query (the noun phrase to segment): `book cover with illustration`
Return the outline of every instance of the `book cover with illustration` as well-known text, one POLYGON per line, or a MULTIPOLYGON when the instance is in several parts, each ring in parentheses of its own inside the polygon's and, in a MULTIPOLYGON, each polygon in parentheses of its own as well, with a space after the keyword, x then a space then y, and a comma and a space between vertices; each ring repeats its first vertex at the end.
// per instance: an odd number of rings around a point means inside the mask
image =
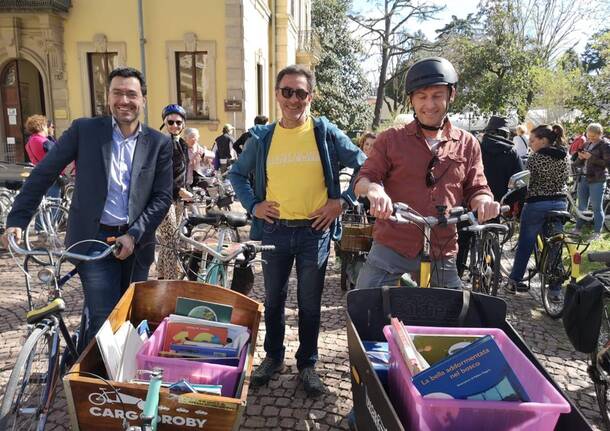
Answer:
POLYGON ((435 334, 409 334, 418 352, 426 359, 428 363, 433 364, 457 352, 461 349, 467 346, 474 341, 485 335, 467 335, 435 334))
POLYGON ((228 305, 182 297, 178 297, 176 303, 176 314, 196 318, 220 322, 230 323, 233 307, 228 305))
POLYGON ((529 397, 494 340, 491 336, 484 336, 474 341, 457 352, 434 364, 427 369, 413 376, 413 383, 423 397, 504 401, 529 401, 529 397))
POLYGON ((202 325, 196 325, 174 322, 169 322, 166 327, 163 346, 163 350, 168 350, 168 347, 172 344, 183 344, 188 341, 197 342, 212 343, 221 346, 225 345, 228 341, 228 329, 226 328, 202 325))

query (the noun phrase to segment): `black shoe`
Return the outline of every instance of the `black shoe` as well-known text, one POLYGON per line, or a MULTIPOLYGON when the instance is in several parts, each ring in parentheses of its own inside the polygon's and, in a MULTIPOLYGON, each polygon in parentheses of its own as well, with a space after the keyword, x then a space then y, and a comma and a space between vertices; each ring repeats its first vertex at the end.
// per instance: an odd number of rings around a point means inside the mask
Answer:
POLYGON ((256 387, 264 385, 272 378, 274 374, 282 371, 284 365, 283 361, 274 359, 267 356, 261 363, 253 372, 251 376, 251 380, 250 384, 252 387, 256 387))
POLYGON ((326 392, 325 388, 321 380, 315 371, 314 366, 310 367, 303 368, 299 373, 299 378, 302 380, 305 391, 309 397, 318 397, 326 392))
POLYGON ((519 292, 528 292, 530 289, 529 285, 524 282, 518 282, 516 285, 516 291, 519 292))

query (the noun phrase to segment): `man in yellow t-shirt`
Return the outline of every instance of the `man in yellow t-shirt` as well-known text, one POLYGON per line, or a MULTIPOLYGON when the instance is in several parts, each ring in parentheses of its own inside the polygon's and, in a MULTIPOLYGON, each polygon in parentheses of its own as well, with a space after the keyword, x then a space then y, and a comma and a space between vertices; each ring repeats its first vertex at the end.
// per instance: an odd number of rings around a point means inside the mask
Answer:
POLYGON ((318 355, 317 346, 320 322, 321 299, 331 239, 340 237, 340 225, 337 219, 341 212, 340 193, 338 176, 340 165, 359 169, 366 157, 342 132, 324 118, 314 118, 308 114, 315 82, 314 73, 300 66, 289 66, 278 73, 276 81, 276 98, 282 112, 281 121, 264 126, 255 126, 241 156, 231 169, 229 176, 240 202, 253 216, 251 238, 276 247, 274 251, 263 253, 264 264, 266 332, 264 346, 267 356, 252 374, 251 386, 264 385, 283 368, 284 354, 285 315, 284 310, 290 273, 296 260, 297 293, 299 312, 299 348, 296 354, 299 376, 308 395, 319 396, 325 392, 324 384, 314 370, 318 355), (254 183, 248 179, 253 172, 254 183))

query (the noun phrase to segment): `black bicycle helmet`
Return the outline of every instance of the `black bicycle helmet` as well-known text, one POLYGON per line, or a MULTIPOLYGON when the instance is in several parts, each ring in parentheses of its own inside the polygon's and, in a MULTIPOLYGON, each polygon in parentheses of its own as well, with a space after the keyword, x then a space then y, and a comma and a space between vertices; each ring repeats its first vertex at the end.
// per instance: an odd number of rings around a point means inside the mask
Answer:
POLYGON ((406 90, 409 95, 416 90, 427 86, 443 84, 453 86, 458 82, 458 76, 452 64, 447 60, 441 57, 429 57, 418 61, 408 70, 406 78, 406 90))
POLYGON ((173 114, 177 114, 181 116, 185 121, 186 119, 186 113, 185 109, 181 106, 177 104, 170 104, 165 107, 162 111, 162 120, 163 120, 169 115, 173 114))

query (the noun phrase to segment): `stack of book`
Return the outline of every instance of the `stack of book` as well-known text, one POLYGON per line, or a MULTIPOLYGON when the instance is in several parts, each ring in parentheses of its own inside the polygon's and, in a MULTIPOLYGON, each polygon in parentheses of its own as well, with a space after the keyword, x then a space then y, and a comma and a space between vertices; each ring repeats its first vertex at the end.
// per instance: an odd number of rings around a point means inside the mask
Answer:
POLYGON ((530 402, 528 395, 491 335, 412 334, 409 334, 402 322, 392 317, 391 324, 392 337, 398 346, 400 356, 411 374, 413 384, 423 397, 480 400, 530 402))
POLYGON ((162 350, 158 352, 158 356, 177 358, 188 360, 234 366, 239 364, 241 350, 249 340, 249 333, 246 327, 230 323, 232 307, 228 305, 179 297, 176 304, 176 314, 170 314, 163 341, 162 350))

